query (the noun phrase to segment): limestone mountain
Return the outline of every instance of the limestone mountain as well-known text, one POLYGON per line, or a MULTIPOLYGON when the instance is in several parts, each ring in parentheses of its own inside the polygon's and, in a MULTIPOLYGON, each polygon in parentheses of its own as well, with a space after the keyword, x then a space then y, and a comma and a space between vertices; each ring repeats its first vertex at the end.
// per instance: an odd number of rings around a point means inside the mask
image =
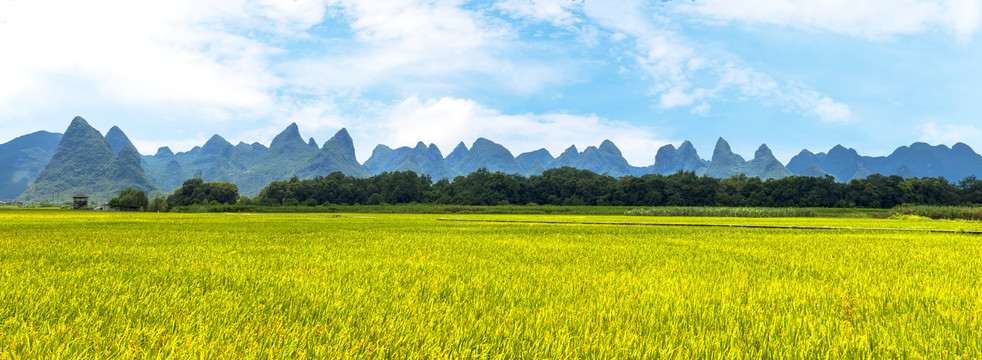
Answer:
POLYGON ((446 165, 452 168, 456 167, 468 152, 469 151, 464 142, 460 142, 445 159, 446 165))
POLYGON ((119 153, 121 149, 128 146, 131 147, 136 148, 124 132, 117 126, 113 126, 106 134, 105 136, 109 143, 111 148, 114 153, 119 153))
POLYGON ((715 146, 711 162, 704 175, 717 178, 727 178, 733 175, 744 173, 751 177, 753 175, 747 174, 746 161, 739 155, 733 153, 728 143, 720 136, 715 146))
POLYGON ((18 199, 26 202, 48 200, 58 203, 70 201, 72 196, 78 193, 89 195, 93 201, 106 201, 124 189, 131 187, 143 190, 149 193, 160 191, 145 174, 141 165, 140 157, 134 148, 128 146, 121 149, 119 154, 114 153, 108 140, 82 118, 76 116, 66 130, 48 164, 40 173, 35 181, 18 199))
POLYGON ((274 138, 268 147, 258 143, 247 144, 243 142, 233 145, 218 134, 214 135, 203 146, 196 146, 188 151, 175 154, 167 147, 160 148, 155 155, 145 157, 145 167, 154 181, 169 191, 178 187, 187 179, 198 176, 206 181, 225 181, 237 184, 242 195, 254 195, 272 181, 283 180, 295 175, 306 178, 327 175, 338 170, 350 176, 365 177, 371 175, 356 161, 352 139, 344 128, 340 131, 320 149, 313 137, 305 142, 300 135, 298 126, 294 122, 274 138))
POLYGON ((357 161, 353 141, 346 129, 342 128, 330 139, 323 146, 312 158, 308 160, 308 164, 296 174, 302 178, 312 178, 318 176, 325 176, 335 172, 341 172, 348 176, 357 177, 369 177, 371 174, 357 161))
POLYGON ((550 164, 549 163, 550 168, 559 168, 568 166, 572 167, 579 161, 580 153, 574 144, 572 145, 566 149, 550 164))
POLYGON ((144 167, 146 172, 157 185, 166 191, 171 191, 181 186, 184 181, 192 177, 195 171, 201 170, 203 180, 208 181, 230 181, 250 167, 254 165, 266 150, 266 147, 258 143, 250 145, 242 142, 234 146, 223 137, 215 134, 204 145, 195 147, 186 152, 175 154, 168 148, 160 148, 154 156, 144 158, 144 167))
POLYGON ((771 150, 763 143, 755 153, 754 158, 747 163, 748 176, 756 176, 762 179, 779 179, 793 174, 779 161, 775 158, 771 150))
POLYGON ((458 174, 466 175, 483 168, 493 171, 498 171, 510 174, 519 174, 523 173, 523 169, 519 166, 514 157, 508 149, 501 145, 482 137, 477 139, 453 170, 458 174))
POLYGON ((855 149, 848 149, 840 145, 837 145, 829 150, 823 161, 819 164, 823 170, 840 180, 848 182, 858 174, 864 174, 868 176, 869 172, 865 167, 864 160, 855 149), (864 171, 860 172, 861 168, 864 171))
POLYGON ((794 175, 800 176, 821 177, 828 175, 821 167, 814 163, 807 166, 801 170, 794 175))
POLYGON ((410 170, 420 174, 429 174, 434 181, 444 178, 452 179, 455 174, 443 157, 438 147, 434 143, 427 146, 423 142, 418 142, 415 147, 400 147, 396 149, 392 149, 384 145, 377 145, 371 156, 363 165, 371 174, 375 175, 386 172, 410 170))
POLYGON ((542 148, 537 150, 520 154, 516 157, 516 161, 519 165, 524 170, 526 175, 531 175, 540 174, 550 166, 555 159, 548 150, 542 148))
POLYGON ((821 153, 815 154, 804 150, 789 161, 789 169, 804 169, 805 166, 816 165, 826 172, 833 175, 840 181, 847 181, 864 178, 870 174, 877 173, 887 176, 894 175, 905 177, 943 177, 954 183, 971 175, 982 176, 982 156, 963 143, 957 143, 950 148, 944 145, 931 146, 925 143, 918 142, 908 146, 901 146, 888 156, 862 156, 853 149, 848 149, 840 145, 835 146, 826 154, 821 153))
POLYGON ((734 175, 744 174, 750 177, 759 177, 762 179, 777 179, 792 175, 790 171, 774 157, 770 149, 765 145, 761 145, 757 150, 753 159, 746 161, 738 155, 732 152, 730 146, 723 138, 719 138, 715 147, 713 157, 705 173, 707 176, 719 178, 727 178, 734 175))
POLYGON ((786 166, 788 170, 792 172, 793 175, 811 176, 802 174, 806 168, 812 168, 808 171, 814 173, 817 168, 824 176, 825 172, 818 164, 821 162, 820 157, 808 150, 804 149, 791 159, 786 166))
POLYGON ((37 176, 49 162, 62 137, 61 133, 52 133, 45 131, 40 131, 18 137, 0 145, 0 201, 9 201, 15 199, 29 187, 35 180, 37 176))
POLYGON ((663 146, 656 153, 653 173, 666 175, 673 174, 679 171, 692 171, 701 174, 710 165, 700 157, 690 141, 684 141, 677 149, 671 144, 663 146))
POLYGON ((274 138, 268 147, 258 143, 233 145, 220 135, 215 135, 202 145, 177 154, 167 147, 160 147, 154 155, 139 156, 125 132, 114 126, 104 137, 80 117, 73 120, 65 135, 43 132, 26 135, 0 145, 0 200, 20 199, 29 201, 52 200, 61 202, 79 191, 98 198, 112 195, 129 186, 151 191, 171 191, 195 175, 207 181, 228 181, 238 185, 241 194, 252 196, 273 181, 288 179, 292 176, 310 178, 340 172, 350 176, 363 177, 390 171, 411 171, 428 175, 435 180, 469 174, 479 168, 527 176, 537 175, 548 169, 567 166, 615 176, 674 173, 680 170, 721 178, 742 174, 769 179, 791 175, 814 176, 833 175, 839 182, 862 178, 874 173, 907 177, 944 177, 954 182, 971 175, 982 176, 982 157, 965 144, 958 143, 951 147, 918 143, 900 147, 888 156, 862 156, 856 150, 837 145, 824 154, 803 150, 785 166, 778 161, 766 145, 761 145, 749 161, 734 153, 725 139, 719 138, 710 161, 700 158, 692 144, 686 140, 677 148, 669 144, 658 149, 653 166, 638 167, 630 165, 615 144, 608 140, 580 151, 572 145, 556 157, 544 148, 515 156, 506 147, 484 138, 477 139, 469 149, 462 141, 444 158, 437 145, 420 143, 393 149, 380 144, 362 165, 356 159, 353 142, 346 129, 341 129, 319 149, 314 138, 303 139, 296 124, 292 124, 274 138))
POLYGON ((168 147, 159 147, 155 155, 149 156, 144 156, 144 170, 148 177, 160 188, 164 191, 168 192, 180 186, 186 178, 187 172, 177 160, 175 153, 168 147))
POLYGON ((234 181, 238 186, 240 193, 252 196, 259 193, 261 189, 273 181, 286 179, 298 174, 301 170, 310 165, 310 159, 318 154, 319 150, 311 147, 301 138, 297 124, 292 123, 271 141, 269 148, 256 164, 235 177, 234 181))
POLYGON ((631 166, 624 158, 621 152, 611 140, 604 140, 599 147, 590 146, 583 150, 583 152, 577 153, 575 145, 570 147, 547 167, 552 168, 568 166, 580 169, 585 169, 600 174, 605 174, 616 177, 620 177, 630 175, 636 175, 644 172, 642 168, 636 168, 631 166))

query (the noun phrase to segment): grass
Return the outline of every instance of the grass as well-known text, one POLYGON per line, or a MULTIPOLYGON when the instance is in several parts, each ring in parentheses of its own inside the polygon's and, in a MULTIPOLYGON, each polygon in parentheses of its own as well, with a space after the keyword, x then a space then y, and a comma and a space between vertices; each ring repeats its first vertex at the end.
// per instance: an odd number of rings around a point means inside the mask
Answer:
POLYGON ((893 208, 890 212, 891 216, 905 215, 918 216, 934 219, 963 220, 982 221, 982 207, 978 206, 937 206, 915 205, 904 205, 893 208))
POLYGON ((675 207, 667 206, 663 207, 635 208, 630 210, 625 215, 640 216, 700 217, 735 217, 758 218, 787 217, 844 217, 867 218, 883 218, 888 216, 887 211, 878 209, 836 208, 782 208, 760 207, 675 207))
MULTIPOLYGON (((0 211, 0 358, 430 358, 940 358, 982 358, 982 237, 965 234, 917 234, 882 231, 813 231, 589 225, 506 224, 438 222, 437 217, 625 222, 639 217, 578 215, 254 214, 111 213, 58 211, 0 211)), ((848 227, 982 229, 982 224, 972 222, 799 218, 730 218, 668 217, 657 222, 821 225, 848 227)))
POLYGON ((685 216, 708 217, 816 217, 818 212, 810 208, 774 208, 752 207, 653 207, 649 208, 641 208, 630 210, 625 214, 636 216, 685 216))
POLYGON ((171 211, 189 213, 240 213, 244 212, 253 213, 376 213, 399 214, 499 214, 556 215, 615 215, 662 216, 745 217, 833 217, 882 218, 888 217, 889 210, 879 209, 844 208, 822 208, 710 207, 662 207, 640 208, 629 206, 567 206, 545 205, 510 205, 488 206, 425 204, 398 204, 391 205, 270 206, 248 205, 203 205, 177 207, 171 211))
POLYGON ((395 205, 351 205, 285 206, 231 205, 182 206, 172 210, 177 212, 194 213, 214 212, 223 213, 245 212, 256 213, 353 213, 398 214, 573 214, 596 215, 620 215, 633 208, 621 206, 567 206, 545 205, 509 205, 487 206, 459 205, 424 204, 397 204, 395 205))

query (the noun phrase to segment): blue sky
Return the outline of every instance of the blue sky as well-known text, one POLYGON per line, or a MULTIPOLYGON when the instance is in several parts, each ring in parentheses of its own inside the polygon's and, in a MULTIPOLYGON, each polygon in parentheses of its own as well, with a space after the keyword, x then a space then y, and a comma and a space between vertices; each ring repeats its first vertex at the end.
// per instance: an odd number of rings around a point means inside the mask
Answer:
POLYGON ((469 144, 482 136, 506 145, 515 154, 544 147, 556 155, 573 143, 580 149, 612 139, 633 165, 650 165, 659 146, 691 140, 704 158, 710 158, 717 137, 725 137, 736 152, 748 158, 765 142, 783 162, 804 148, 818 152, 840 143, 870 155, 886 155, 896 147, 917 141, 949 145, 960 141, 982 151, 982 70, 982 47, 978 42, 982 0, 716 0, 674 1, 508 0, 492 1, 350 0, 249 1, 245 0, 144 2, 121 0, 0 0, 0 142, 37 130, 64 131, 72 117, 79 114, 103 132, 118 124, 146 155, 167 144, 178 152, 203 143, 215 132, 230 140, 266 143, 291 122, 299 123, 301 134, 322 143, 344 126, 354 137, 359 160, 364 161, 378 142, 392 147, 434 142, 447 154, 459 140, 469 144))

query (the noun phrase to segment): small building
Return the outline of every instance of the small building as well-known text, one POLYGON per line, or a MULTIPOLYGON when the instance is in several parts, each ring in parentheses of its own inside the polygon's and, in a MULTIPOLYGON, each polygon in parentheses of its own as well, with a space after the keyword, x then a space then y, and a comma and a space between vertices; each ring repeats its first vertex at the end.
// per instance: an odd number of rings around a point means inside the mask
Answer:
POLYGON ((88 201, 89 197, 87 195, 81 194, 77 194, 72 197, 73 201, 73 208, 75 209, 79 209, 84 207, 88 205, 88 201))

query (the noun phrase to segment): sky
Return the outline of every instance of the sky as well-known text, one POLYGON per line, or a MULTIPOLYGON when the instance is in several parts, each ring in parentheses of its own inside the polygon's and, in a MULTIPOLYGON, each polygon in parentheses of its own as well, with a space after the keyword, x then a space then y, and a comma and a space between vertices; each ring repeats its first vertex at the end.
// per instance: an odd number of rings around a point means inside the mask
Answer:
POLYGON ((183 152, 219 133, 231 142, 266 143, 291 123, 298 123, 302 135, 322 143, 345 127, 354 139, 358 160, 364 162, 378 143, 394 147, 434 142, 446 155, 458 143, 484 137, 507 146, 514 155, 544 147, 556 156, 572 144, 581 150, 610 138, 633 166, 652 165, 658 147, 690 140, 703 158, 710 158, 717 138, 725 137, 735 152, 748 158, 765 142, 784 163, 804 148, 818 153, 841 143, 866 155, 887 155, 898 147, 920 141, 935 145, 962 142, 982 151, 982 50, 979 28, 982 21, 982 0, 671 0, 667 1, 521 0, 475 1, 378 0, 180 0, 158 1, 110 0, 0 0, 0 143, 37 130, 63 132, 76 114, 104 133, 117 124, 144 154, 154 154, 160 145, 183 152))

